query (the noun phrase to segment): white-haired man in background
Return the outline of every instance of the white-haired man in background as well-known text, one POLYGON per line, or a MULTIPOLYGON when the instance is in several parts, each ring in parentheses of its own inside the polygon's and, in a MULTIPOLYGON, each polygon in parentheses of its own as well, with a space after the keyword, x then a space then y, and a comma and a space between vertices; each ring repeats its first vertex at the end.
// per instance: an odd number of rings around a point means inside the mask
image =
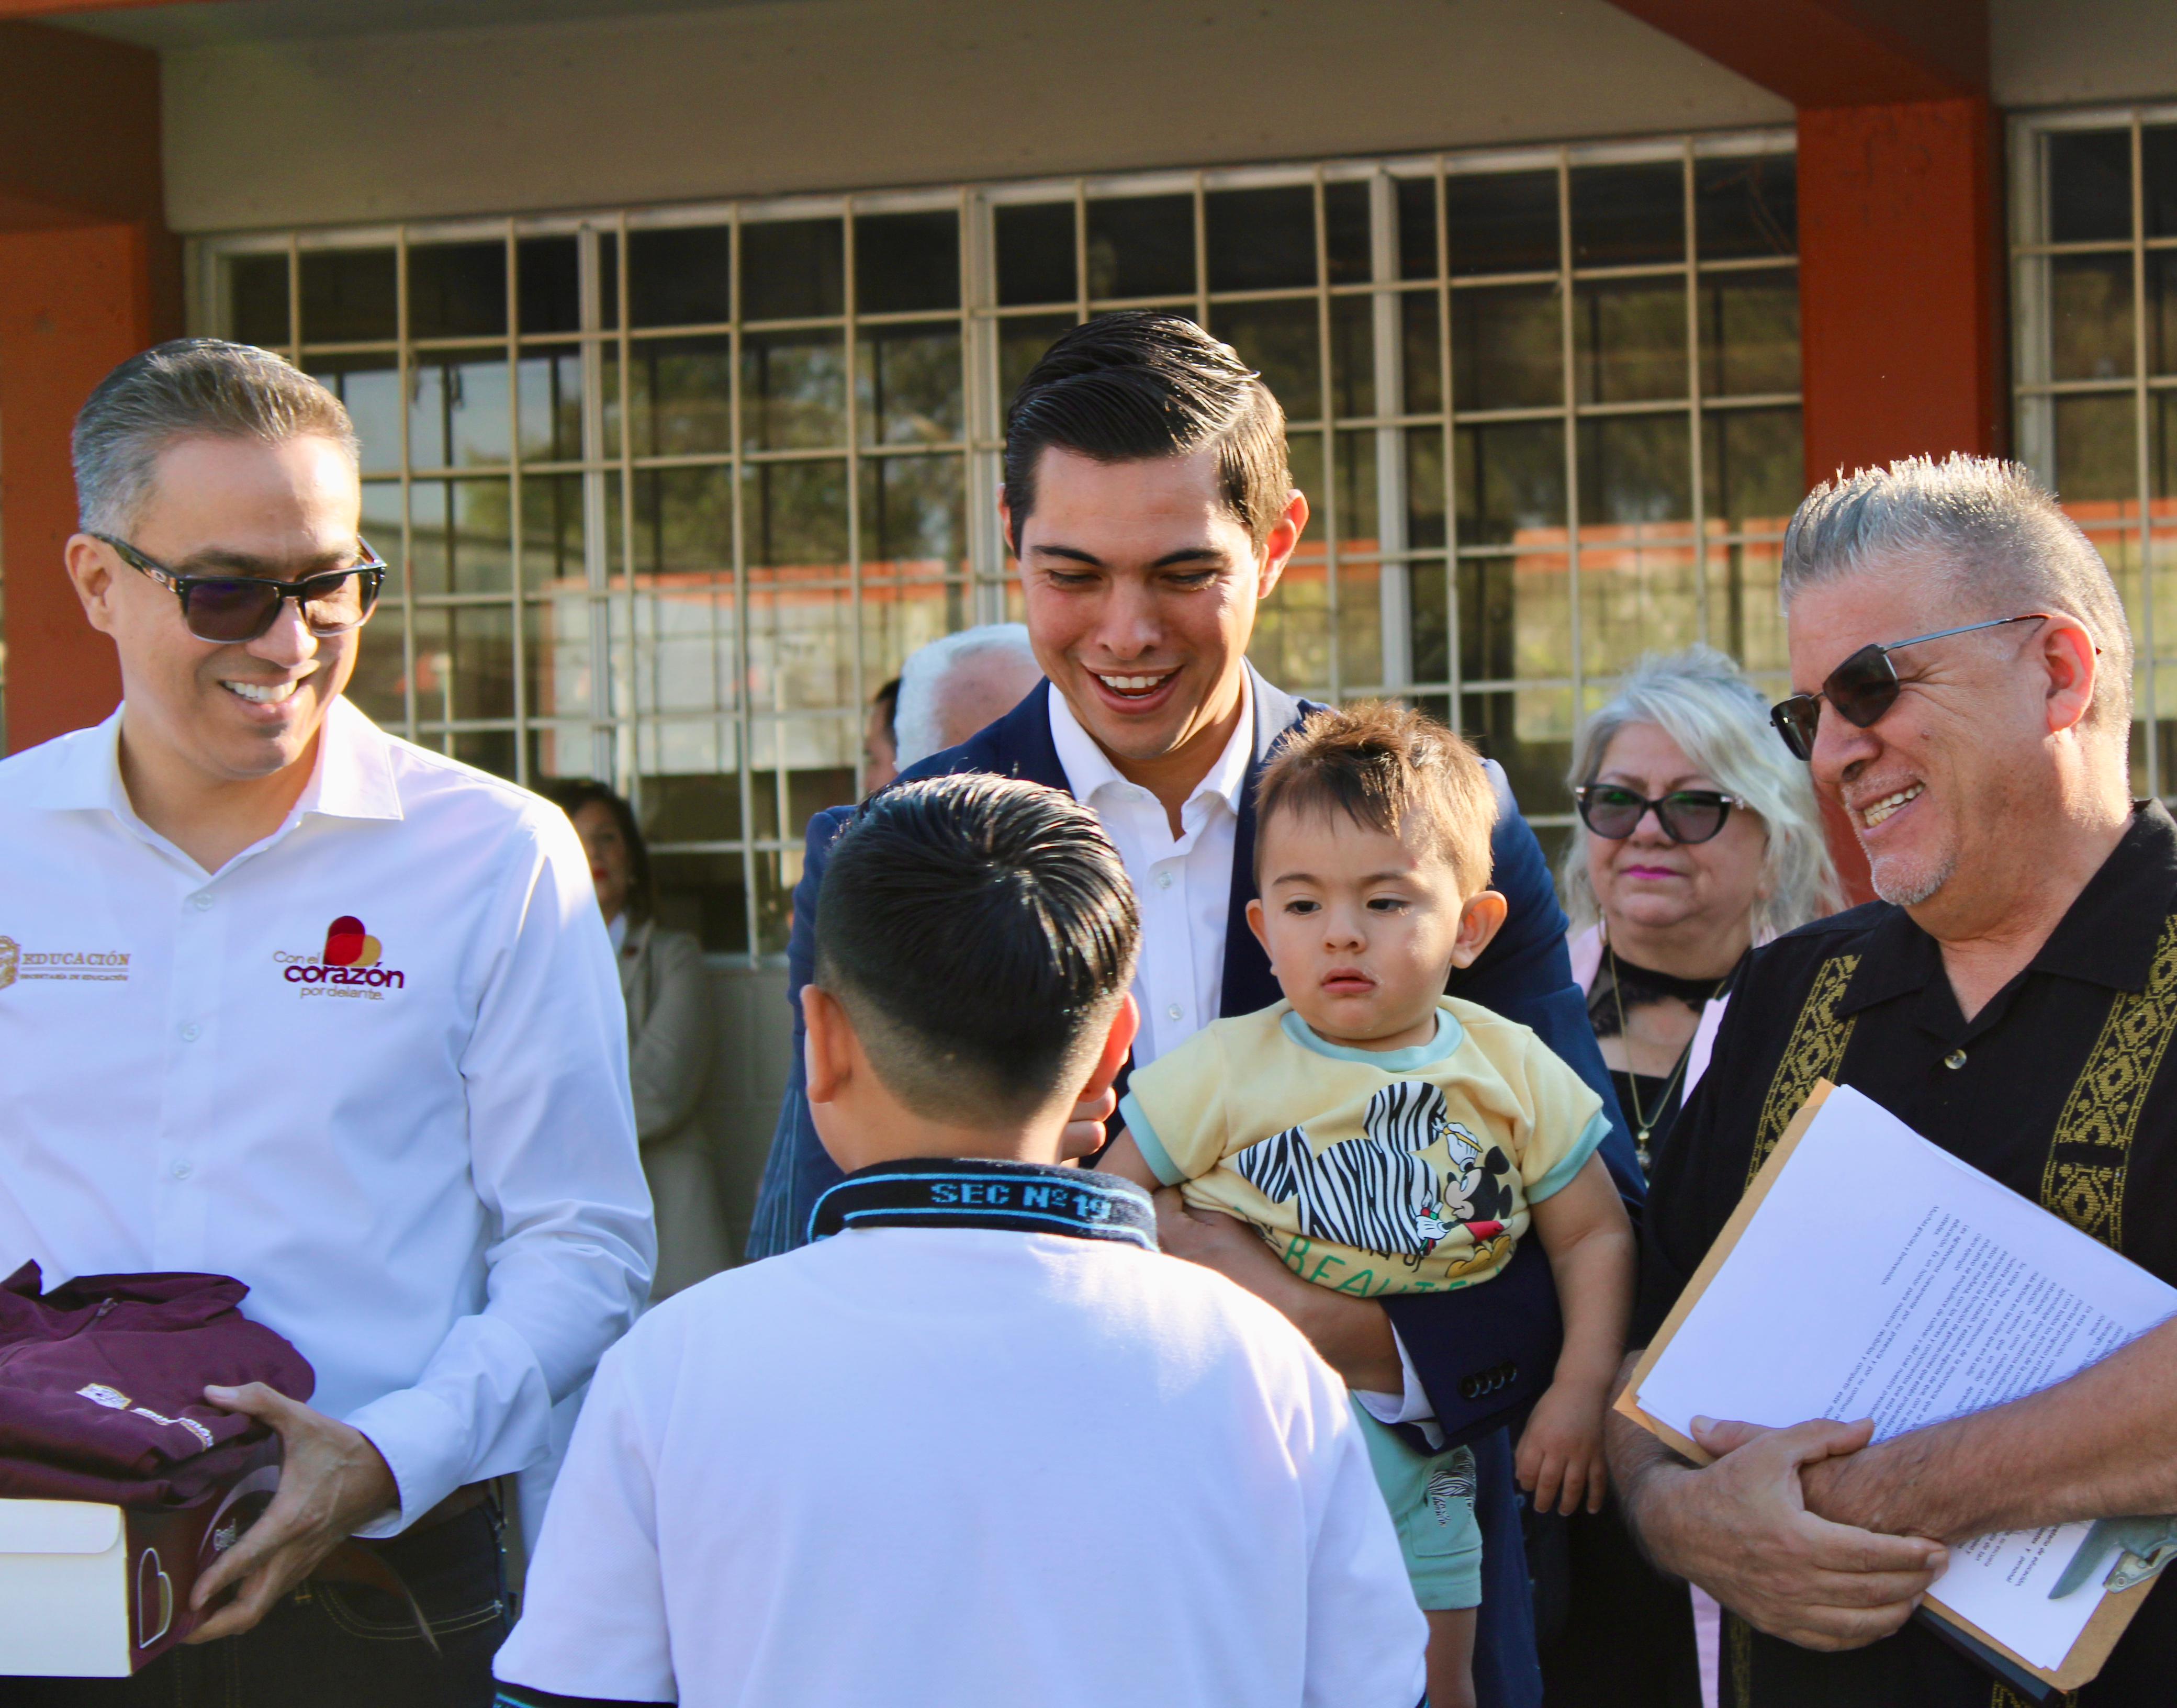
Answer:
POLYGON ((1043 678, 1024 624, 995 624, 968 629, 929 643, 911 655, 902 669, 896 713, 897 770, 903 771, 941 751, 957 745, 1014 708, 1043 678))

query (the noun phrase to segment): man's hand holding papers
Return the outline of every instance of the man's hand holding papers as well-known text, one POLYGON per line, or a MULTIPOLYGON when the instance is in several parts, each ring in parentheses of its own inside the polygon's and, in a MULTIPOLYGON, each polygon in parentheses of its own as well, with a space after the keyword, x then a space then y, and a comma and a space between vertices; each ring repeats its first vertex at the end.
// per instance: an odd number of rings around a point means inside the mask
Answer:
MULTIPOLYGON (((1945 1547, 1921 1537, 1886 1535, 1831 1520, 1809 1510, 1803 1493, 1802 1476, 1866 1447, 1873 1426, 1815 1420, 1779 1430, 1694 1420, 1695 1440, 1718 1455, 1706 1467, 1689 1467, 1650 1439, 1657 1463, 1638 1482, 1636 1523, 1660 1567, 1704 1587, 1760 1629, 1806 1648, 1827 1651, 1862 1647, 1900 1629, 1948 1560, 1945 1547), (1715 1443, 1703 1438, 1707 1428, 1717 1432, 1715 1443)), ((1619 1450, 1642 1448, 1635 1425, 1613 1416, 1619 1450)))
MULTIPOLYGON (((1931 1610, 2065 1689, 2092 1677, 2129 1613, 2098 1621, 2099 1593, 2053 1599, 2049 1591, 2094 1518, 2114 1515, 2098 1464, 2135 1453, 2082 1417, 2080 1389, 2108 1384, 2114 1369, 2152 1380, 2177 1292, 2065 1222, 1929 1143, 1858 1093, 1823 1087, 1792 1126, 1634 1372, 1618 1408, 1710 1469, 1645 1467, 1634 1512, 1658 1557, 1770 1633, 1810 1648, 1803 1616, 1777 1602, 1762 1561, 1792 1558, 1791 1526, 1743 1497, 1726 1511, 1702 1508, 1743 1491, 1743 1482, 1708 1481, 1740 1462, 1753 1477, 1787 1474, 1806 1522, 1950 1542, 1931 1610), (1858 1200, 1852 1261, 1833 1263, 1835 1205, 1858 1200), (2049 1443, 2069 1441, 2082 1463, 2054 1471, 2049 1443), (1816 1410, 1844 1422, 1776 1427, 1816 1410), (1701 1412, 1733 1411, 1752 1422, 1717 1423, 1701 1412)), ((1787 1592, 1825 1603, 1824 1582, 1802 1573, 1787 1592)), ((2129 1490, 2120 1510, 2164 1510, 2141 1501, 2129 1490)), ((1872 1620, 1845 1645, 1885 1634, 1872 1620)))

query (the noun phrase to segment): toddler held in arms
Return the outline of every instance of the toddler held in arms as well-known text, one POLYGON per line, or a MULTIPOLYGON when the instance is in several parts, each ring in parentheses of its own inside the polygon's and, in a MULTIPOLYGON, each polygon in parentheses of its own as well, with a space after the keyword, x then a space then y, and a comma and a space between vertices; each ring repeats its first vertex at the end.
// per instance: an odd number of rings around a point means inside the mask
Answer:
MULTIPOLYGON (((1135 1075, 1120 1110, 1126 1129, 1099 1165, 1149 1188, 1179 1187, 1189 1205, 1247 1220, 1307 1280, 1361 1297, 1480 1285, 1499 1273, 1531 1225, 1550 1259, 1565 1324, 1562 1354, 1518 1443, 1517 1475, 1540 1510, 1600 1509, 1606 1491, 1602 1418, 1622 1351, 1634 1276, 1634 1236, 1597 1148, 1608 1127, 1596 1094, 1526 1028, 1443 994, 1449 974, 1479 958, 1506 918, 1505 898, 1487 887, 1496 803, 1481 761, 1460 737, 1421 714, 1379 702, 1317 712, 1295 733, 1263 772, 1258 796, 1257 899, 1247 912, 1287 1000, 1254 1015, 1219 1020, 1135 1075)), ((1461 1446, 1427 1454, 1355 1406, 1401 1542, 1411 1584, 1431 1629, 1427 1665, 1431 1708, 1472 1703, 1471 1655, 1481 1578, 1471 1453, 1461 1446)))

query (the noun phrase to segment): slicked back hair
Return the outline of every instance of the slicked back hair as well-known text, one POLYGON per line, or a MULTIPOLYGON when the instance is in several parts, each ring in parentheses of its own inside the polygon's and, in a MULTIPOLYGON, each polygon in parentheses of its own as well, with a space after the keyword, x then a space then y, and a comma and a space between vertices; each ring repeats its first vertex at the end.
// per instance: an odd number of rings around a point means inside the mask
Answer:
POLYGON ((816 980, 842 1002, 880 1079, 911 1110, 925 1118, 974 1127, 1021 1119, 1084 1083, 1133 974, 1140 936, 1136 901, 1120 858, 1093 813, 1061 791, 985 774, 961 774, 895 786, 866 801, 833 847, 820 892, 816 930, 816 980))
POLYGON ((122 363, 101 382, 77 415, 71 446, 81 529, 123 536, 131 531, 155 482, 158 456, 169 447, 190 438, 252 439, 271 445, 314 434, 334 441, 353 467, 359 464, 359 442, 344 404, 322 385, 270 352, 216 339, 188 338, 165 342, 122 363))
POLYGON ((1258 786, 1257 876, 1259 883, 1269 825, 1279 815, 1313 813, 1409 839, 1417 830, 1422 844, 1450 865, 1462 899, 1487 889, 1492 869, 1491 840, 1498 812, 1495 794, 1479 754, 1457 734, 1420 712, 1388 701, 1367 701, 1312 712, 1286 739, 1264 768, 1258 786))
POLYGON ((1023 528, 1035 504, 1038 466, 1044 450, 1056 446, 1106 464, 1185 456, 1211 448, 1218 453, 1219 496, 1260 548, 1284 513, 1291 491, 1283 411, 1263 380, 1232 350, 1192 321, 1162 311, 1120 311, 1092 319, 1060 336, 1023 380, 1007 410, 1003 472, 1014 550, 1018 554, 1023 528))
POLYGON ((2052 609, 2073 616, 2086 627, 2102 654, 2087 726, 2123 745, 2130 737, 2133 641, 2122 602, 2101 554, 2029 469, 2009 461, 1954 454, 1940 461, 1919 456, 1823 483, 1802 502, 1789 525, 1782 550, 1781 590, 1786 608, 1803 589, 1887 562, 1899 573, 1939 579, 1964 622, 2052 609))

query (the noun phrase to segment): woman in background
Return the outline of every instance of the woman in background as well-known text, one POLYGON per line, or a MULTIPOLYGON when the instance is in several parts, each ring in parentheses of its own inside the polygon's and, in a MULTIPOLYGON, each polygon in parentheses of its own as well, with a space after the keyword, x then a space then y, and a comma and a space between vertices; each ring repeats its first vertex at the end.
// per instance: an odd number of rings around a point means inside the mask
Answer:
POLYGON ((1704 1067, 1732 974, 1748 949, 1834 909, 1841 897, 1807 767, 1794 761, 1770 726, 1763 698, 1725 654, 1700 647, 1668 657, 1644 658, 1579 735, 1570 778, 1580 818, 1562 867, 1574 976, 1588 992, 1590 1016, 1645 1163, 1650 1168, 1704 1067))
MULTIPOLYGON (((1792 758, 1770 726, 1764 699, 1726 655, 1700 647, 1641 661, 1579 734, 1569 778, 1580 817, 1562 867, 1574 977, 1588 992, 1590 1017, 1646 1171, 1667 1144, 1672 1123, 1705 1068, 1735 971, 1750 948, 1835 909, 1840 895, 1808 768, 1792 758)), ((1688 1708, 1714 1700, 1715 1604, 1653 1571, 1634 1549, 1615 1509, 1536 1527, 1537 1580, 1563 1585, 1563 1626, 1542 1643, 1547 1698, 1552 1708, 1688 1708)))
POLYGON ((657 925, 647 849, 629 804, 603 783, 584 781, 547 785, 543 791, 566 811, 587 850, 600 906, 611 936, 626 1007, 634 1110, 643 1162, 654 1201, 659 1258, 651 1297, 657 1301, 726 1267, 733 1261, 709 1136, 698 1116, 713 1044, 706 969, 696 938, 657 925))

